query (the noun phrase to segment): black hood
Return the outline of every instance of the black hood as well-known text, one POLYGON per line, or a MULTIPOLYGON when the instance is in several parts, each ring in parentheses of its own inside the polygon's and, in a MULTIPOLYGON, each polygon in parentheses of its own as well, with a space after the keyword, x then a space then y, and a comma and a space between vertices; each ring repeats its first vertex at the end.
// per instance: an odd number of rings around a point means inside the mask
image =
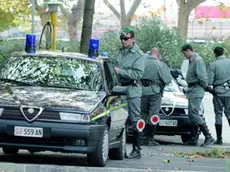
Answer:
MULTIPOLYGON (((27 87, 23 86, 25 87, 11 87, 12 90, 14 95, 19 100, 21 105, 30 106, 34 106, 46 108, 66 108, 70 109, 88 111, 92 110, 103 97, 104 97, 105 93, 103 92, 99 92, 99 93, 92 91, 75 90, 71 89, 59 88, 35 87, 27 87)), ((5 105, 17 105, 15 101, 11 95, 5 90, 7 89, 1 89, 0 92, 0 104, 5 105)))

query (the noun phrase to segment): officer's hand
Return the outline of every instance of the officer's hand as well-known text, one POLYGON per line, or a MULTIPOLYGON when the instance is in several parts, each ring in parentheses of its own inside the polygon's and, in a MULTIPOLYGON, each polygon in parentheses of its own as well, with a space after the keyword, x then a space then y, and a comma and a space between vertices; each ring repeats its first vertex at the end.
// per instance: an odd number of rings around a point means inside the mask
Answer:
POLYGON ((188 87, 182 87, 182 92, 185 94, 187 94, 188 90, 188 87))
POLYGON ((118 73, 120 72, 120 68, 116 67, 114 67, 117 74, 118 73))
POLYGON ((207 86, 205 90, 206 91, 214 95, 216 95, 216 94, 212 87, 211 86, 207 86))

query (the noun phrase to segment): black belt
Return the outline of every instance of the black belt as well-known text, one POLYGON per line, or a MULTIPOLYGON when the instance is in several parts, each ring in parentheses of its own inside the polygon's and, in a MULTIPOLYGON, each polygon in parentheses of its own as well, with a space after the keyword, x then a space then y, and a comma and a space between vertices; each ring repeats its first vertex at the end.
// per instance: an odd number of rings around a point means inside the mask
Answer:
POLYGON ((131 82, 123 83, 120 84, 123 86, 137 86, 141 84, 142 83, 138 80, 132 80, 131 82))
POLYGON ((146 79, 142 79, 141 82, 144 87, 147 87, 151 85, 156 85, 160 87, 161 87, 161 84, 158 82, 157 82, 150 80, 146 79))
POLYGON ((188 83, 188 87, 191 87, 200 85, 199 82, 191 82, 193 83, 188 83))
POLYGON ((229 79, 228 81, 226 81, 223 83, 217 84, 213 84, 213 87, 221 86, 225 86, 224 85, 226 82, 229 86, 230 84, 229 85, 230 81, 229 79))

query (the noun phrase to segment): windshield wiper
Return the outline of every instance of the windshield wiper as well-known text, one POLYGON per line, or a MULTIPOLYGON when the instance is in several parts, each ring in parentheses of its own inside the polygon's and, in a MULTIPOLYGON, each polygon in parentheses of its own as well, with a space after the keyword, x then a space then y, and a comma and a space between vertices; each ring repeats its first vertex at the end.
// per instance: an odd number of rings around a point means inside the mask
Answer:
POLYGON ((23 86, 35 86, 33 84, 24 82, 11 79, 5 78, 0 78, 0 81, 8 82, 22 85, 23 86))
POLYGON ((60 88, 64 88, 78 90, 86 90, 81 88, 68 86, 56 85, 46 85, 42 84, 44 85, 40 85, 38 86, 45 87, 49 87, 60 88))

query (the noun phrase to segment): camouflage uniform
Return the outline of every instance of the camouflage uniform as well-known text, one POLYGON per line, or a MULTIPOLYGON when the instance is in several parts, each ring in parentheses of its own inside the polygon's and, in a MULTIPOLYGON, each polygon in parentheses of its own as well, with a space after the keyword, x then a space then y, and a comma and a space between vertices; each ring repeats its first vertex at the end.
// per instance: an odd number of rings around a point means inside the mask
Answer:
POLYGON ((224 51, 223 47, 217 46, 214 50, 214 54, 216 50, 217 51, 221 51, 221 53, 216 57, 216 61, 213 62, 210 66, 208 74, 208 84, 213 86, 215 93, 213 97, 213 101, 215 116, 215 124, 217 139, 216 144, 222 144, 222 123, 223 109, 230 126, 230 76, 230 72, 229 68, 230 64, 230 59, 227 58, 223 55, 224 51))
POLYGON ((163 90, 165 85, 170 83, 172 78, 171 79, 170 71, 168 67, 165 63, 160 61, 157 57, 149 56, 147 56, 145 60, 145 68, 144 73, 142 79, 142 91, 141 108, 143 117, 145 120, 147 125, 144 131, 145 136, 144 143, 144 144, 156 146, 159 144, 153 140, 154 134, 156 127, 156 125, 152 125, 150 121, 151 116, 154 115, 159 115, 161 105, 163 90))

